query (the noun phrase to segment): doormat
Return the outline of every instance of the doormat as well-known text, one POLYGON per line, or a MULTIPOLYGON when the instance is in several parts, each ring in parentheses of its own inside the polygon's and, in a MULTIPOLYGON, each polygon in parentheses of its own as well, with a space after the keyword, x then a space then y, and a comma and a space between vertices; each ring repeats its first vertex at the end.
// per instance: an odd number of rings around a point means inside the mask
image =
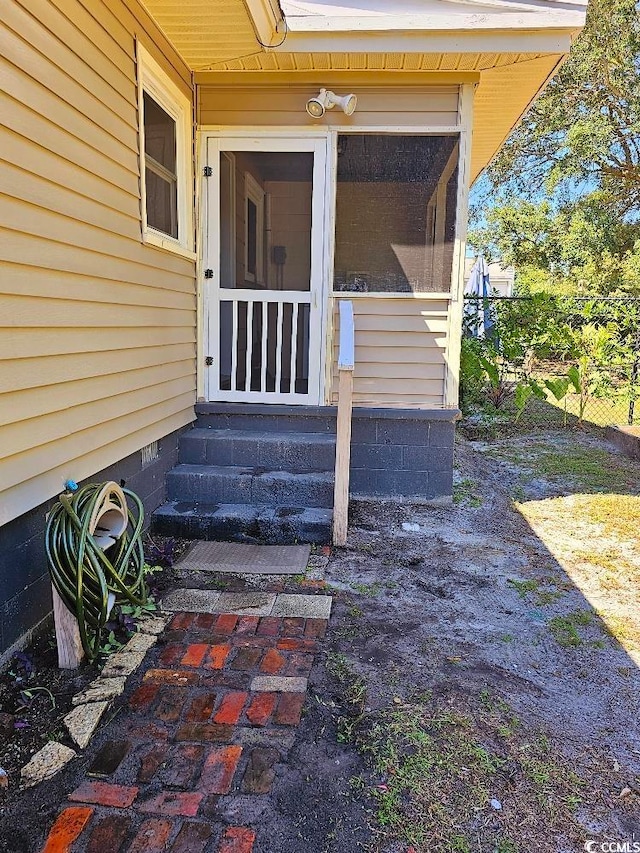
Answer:
POLYGON ((222 542, 201 541, 194 546, 178 564, 181 570, 208 571, 226 573, 279 575, 283 574, 296 575, 305 573, 310 553, 310 545, 280 546, 222 542))

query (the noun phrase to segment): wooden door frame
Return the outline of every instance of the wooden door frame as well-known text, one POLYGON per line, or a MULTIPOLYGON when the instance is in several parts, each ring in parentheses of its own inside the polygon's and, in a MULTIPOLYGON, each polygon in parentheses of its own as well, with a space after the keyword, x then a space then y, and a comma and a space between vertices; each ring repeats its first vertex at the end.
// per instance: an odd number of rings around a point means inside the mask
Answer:
POLYGON ((286 129, 266 130, 260 127, 226 128, 203 126, 198 129, 198 173, 201 177, 198 183, 198 224, 199 248, 197 270, 198 317, 197 326, 197 396, 199 401, 210 401, 213 390, 209 388, 209 380, 206 362, 209 347, 215 344, 209 340, 211 312, 217 305, 217 279, 212 288, 204 273, 207 268, 214 269, 214 277, 219 273, 219 228, 210 228, 211 213, 219 208, 219 185, 215 179, 217 169, 212 177, 205 177, 205 168, 208 164, 208 145, 210 138, 222 142, 229 140, 256 141, 258 151, 263 140, 274 143, 274 150, 292 151, 311 150, 308 146, 311 141, 323 143, 324 168, 323 183, 320 189, 324 214, 315 225, 318 229, 322 261, 320 286, 317 290, 319 328, 318 339, 319 345, 317 377, 312 377, 309 370, 309 380, 314 382, 314 393, 309 394, 309 405, 325 405, 328 392, 327 371, 330 360, 327 348, 330 337, 329 332, 333 230, 335 223, 335 203, 333 185, 335 179, 332 149, 333 137, 328 129, 286 129), (215 265, 208 259, 215 259, 215 265))

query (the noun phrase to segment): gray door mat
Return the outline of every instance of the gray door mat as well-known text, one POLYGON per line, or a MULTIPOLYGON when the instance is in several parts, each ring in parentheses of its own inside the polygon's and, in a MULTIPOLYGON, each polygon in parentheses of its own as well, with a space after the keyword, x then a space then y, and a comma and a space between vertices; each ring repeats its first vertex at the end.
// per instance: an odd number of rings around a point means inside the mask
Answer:
POLYGON ((283 546, 207 541, 201 541, 195 545, 177 565, 182 570, 205 571, 242 574, 291 575, 304 574, 310 554, 310 545, 283 546))

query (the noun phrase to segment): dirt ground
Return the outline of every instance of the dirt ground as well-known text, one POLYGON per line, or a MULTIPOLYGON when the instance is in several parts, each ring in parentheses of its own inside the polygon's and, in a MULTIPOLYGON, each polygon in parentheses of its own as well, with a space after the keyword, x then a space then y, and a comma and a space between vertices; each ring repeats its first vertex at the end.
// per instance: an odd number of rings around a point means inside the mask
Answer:
MULTIPOLYGON (((334 551, 324 571, 335 604, 329 634, 310 681, 310 698, 287 767, 259 807, 249 797, 221 798, 218 811, 225 819, 261 825, 255 853, 432 853, 578 853, 588 840, 640 843, 640 616, 640 467, 592 434, 535 433, 489 443, 458 441, 454 506, 357 504, 353 509, 348 546, 334 551)), ((0 850, 7 853, 35 853, 60 804, 104 741, 117 735, 118 705, 83 757, 55 779, 29 792, 10 791, 0 811, 0 850)), ((177 570, 175 580, 228 589, 242 589, 249 581, 208 575, 183 579, 177 570)), ((288 591, 300 590, 296 579, 283 581, 288 591)))

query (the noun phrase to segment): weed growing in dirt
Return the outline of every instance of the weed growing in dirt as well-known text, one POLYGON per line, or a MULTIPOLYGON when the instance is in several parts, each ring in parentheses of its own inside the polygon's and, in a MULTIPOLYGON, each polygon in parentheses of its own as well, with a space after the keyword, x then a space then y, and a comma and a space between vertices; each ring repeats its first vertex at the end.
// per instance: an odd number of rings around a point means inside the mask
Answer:
POLYGON ((539 586, 539 581, 532 579, 519 581, 515 579, 509 578, 506 583, 516 589, 520 598, 524 599, 529 592, 537 591, 539 586))
POLYGON ((566 616, 557 616, 550 619, 547 624, 553 636, 560 645, 566 648, 580 646, 583 640, 578 631, 578 627, 583 627, 591 625, 593 620, 593 615, 591 611, 577 610, 566 616))
POLYGON ((557 589, 547 590, 543 590, 539 587, 544 584, 555 586, 553 580, 540 580, 536 579, 520 580, 509 578, 507 584, 517 590, 520 598, 525 599, 529 593, 535 593, 534 603, 538 606, 546 606, 555 602, 558 598, 562 597, 563 593, 557 589))
POLYGON ((339 683, 342 690, 341 699, 341 704, 345 713, 337 718, 337 738, 339 742, 350 742, 353 738, 355 729, 362 718, 366 704, 366 684, 363 678, 357 674, 344 654, 340 653, 329 653, 326 662, 326 669, 339 683))
POLYGON ((351 584, 352 589, 357 592, 368 597, 376 597, 380 592, 382 588, 382 584, 376 581, 370 584, 356 582, 351 584))
MULTIPOLYGON (((574 829, 579 832, 572 813, 578 805, 581 783, 562 757, 554 754, 545 736, 519 732, 519 722, 507 703, 485 690, 463 710, 441 699, 406 704, 373 714, 363 714, 352 730, 356 746, 369 762, 373 778, 367 790, 374 803, 376 821, 383 838, 414 846, 416 853, 497 853, 510 853, 532 849, 538 826, 543 825, 558 837, 572 838, 574 829)), ((359 790, 366 788, 366 782, 360 776, 351 783, 359 790)))
POLYGON ((453 504, 464 504, 476 508, 482 505, 482 498, 478 491, 479 487, 478 483, 470 479, 464 479, 453 485, 453 504))

